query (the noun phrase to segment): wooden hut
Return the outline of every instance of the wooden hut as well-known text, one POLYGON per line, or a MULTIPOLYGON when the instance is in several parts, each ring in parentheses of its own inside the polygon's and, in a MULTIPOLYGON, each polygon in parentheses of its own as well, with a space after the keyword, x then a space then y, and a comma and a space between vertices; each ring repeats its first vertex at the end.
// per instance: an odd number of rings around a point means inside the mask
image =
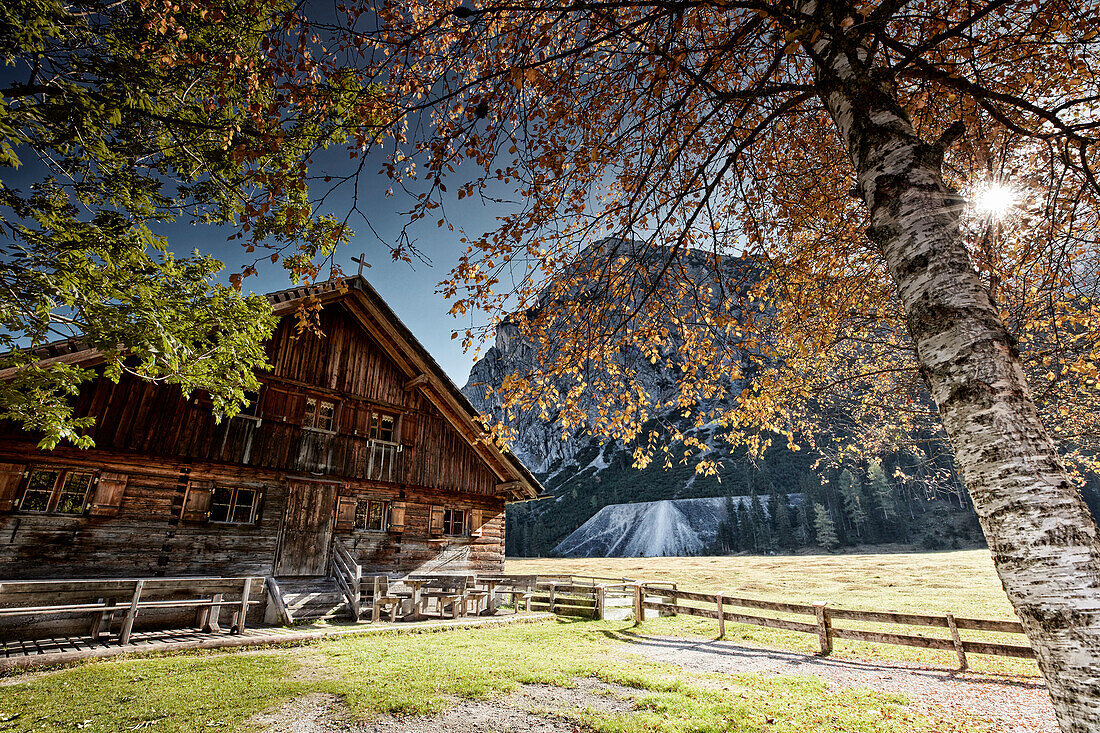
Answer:
MULTIPOLYGON (((505 502, 536 497, 541 487, 517 458, 488 439, 473 407, 366 280, 354 277, 336 283, 282 291, 268 296, 281 320, 267 348, 272 371, 258 374, 262 387, 242 414, 217 425, 207 399, 125 376, 116 384, 102 377, 87 384, 76 399, 76 415, 95 417, 95 449, 36 449, 37 438, 8 423, 0 427, 0 578, 118 577, 218 575, 300 578, 328 576, 336 539, 368 572, 455 571, 501 571, 503 562, 505 502), (296 335, 295 314, 303 297, 319 297, 322 336, 296 335)), ((42 348, 43 360, 95 365, 98 354, 69 340, 42 348)))

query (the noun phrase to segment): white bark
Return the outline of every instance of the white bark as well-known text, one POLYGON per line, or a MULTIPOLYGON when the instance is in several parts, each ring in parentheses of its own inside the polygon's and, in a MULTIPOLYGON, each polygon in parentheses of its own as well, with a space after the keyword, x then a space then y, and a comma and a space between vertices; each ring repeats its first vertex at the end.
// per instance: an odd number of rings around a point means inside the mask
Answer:
POLYGON ((1096 526, 1067 472, 1031 398, 1015 344, 971 264, 958 230, 959 202, 947 192, 941 176, 942 150, 919 139, 889 86, 877 82, 862 64, 865 54, 819 36, 812 49, 824 60, 818 74, 822 97, 851 156, 859 190, 871 214, 870 238, 880 246, 905 310, 919 360, 976 509, 1006 593, 1025 627, 1048 685, 1064 733, 1100 732, 1100 547, 1096 526))

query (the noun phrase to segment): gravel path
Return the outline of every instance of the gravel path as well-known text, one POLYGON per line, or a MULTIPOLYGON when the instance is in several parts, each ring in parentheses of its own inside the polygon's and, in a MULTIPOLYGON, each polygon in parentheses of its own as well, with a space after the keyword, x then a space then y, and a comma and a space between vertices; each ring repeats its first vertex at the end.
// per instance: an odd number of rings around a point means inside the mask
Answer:
POLYGON ((741 646, 732 642, 652 636, 631 635, 623 638, 630 642, 619 648, 656 661, 674 664, 692 670, 721 673, 770 673, 786 675, 815 675, 832 685, 866 688, 903 694, 917 706, 930 712, 956 716, 967 713, 992 721, 1002 733, 1058 733, 1050 698, 1042 680, 966 673, 894 662, 852 660, 741 646))
POLYGON ((634 709, 633 697, 637 691, 630 688, 606 683, 590 678, 577 678, 572 688, 538 684, 522 685, 510 695, 484 700, 454 699, 454 705, 436 716, 384 716, 372 721, 356 722, 342 699, 334 695, 316 693, 293 699, 276 709, 254 717, 249 721, 262 727, 265 733, 584 733, 590 731, 569 713, 589 708, 606 712, 628 712, 634 709))

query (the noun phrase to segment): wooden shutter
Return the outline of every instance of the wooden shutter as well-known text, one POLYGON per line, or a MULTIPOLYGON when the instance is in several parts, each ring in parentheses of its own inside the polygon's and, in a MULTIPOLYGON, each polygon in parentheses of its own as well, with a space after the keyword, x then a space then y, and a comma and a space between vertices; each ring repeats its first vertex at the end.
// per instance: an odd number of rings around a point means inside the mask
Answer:
POLYGON ((9 463, 0 463, 0 511, 11 511, 14 507, 20 485, 22 481, 25 466, 21 464, 9 463))
POLYGON ((482 533, 483 519, 483 513, 481 509, 473 509, 469 511, 470 531, 470 535, 474 537, 480 537, 482 533))
POLYGON ((189 484, 184 503, 181 519, 187 522, 206 522, 209 517, 213 488, 213 481, 192 480, 189 484))
POLYGON ((429 527, 429 534, 434 535, 443 535, 444 508, 441 506, 432 506, 430 510, 429 527))
POLYGON ((401 416, 400 421, 400 433, 399 442, 404 445, 412 446, 416 444, 417 420, 417 415, 414 413, 406 413, 401 416))
POLYGON ((339 497, 337 505, 336 523, 335 528, 337 532, 345 532, 350 531, 354 528, 357 499, 354 497, 339 497))
POLYGON ((89 512, 90 516, 117 516, 128 480, 127 474, 101 471, 94 493, 89 512))
POLYGON ((305 403, 305 396, 299 393, 290 391, 284 388, 266 385, 263 391, 260 407, 260 416, 265 419, 300 424, 303 418, 305 403))
POLYGON ((390 504, 388 530, 397 533, 403 532, 404 528, 406 506, 404 501, 395 501, 390 504))

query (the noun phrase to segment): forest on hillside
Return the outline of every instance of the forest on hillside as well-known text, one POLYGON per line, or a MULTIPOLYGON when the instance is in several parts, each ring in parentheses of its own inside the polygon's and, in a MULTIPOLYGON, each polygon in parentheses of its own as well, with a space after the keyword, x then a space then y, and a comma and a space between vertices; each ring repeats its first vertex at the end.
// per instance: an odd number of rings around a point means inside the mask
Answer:
MULTIPOLYGON (((606 505, 701 497, 727 497, 727 518, 717 529, 717 539, 707 554, 796 552, 806 547, 825 550, 895 542, 925 551, 984 547, 984 538, 966 491, 954 470, 950 456, 934 440, 915 445, 907 451, 864 462, 822 468, 809 453, 792 451, 782 444, 769 448, 761 459, 752 460, 741 450, 723 462, 717 476, 698 476, 688 463, 665 467, 656 463, 639 470, 631 465, 629 452, 590 443, 570 463, 558 463, 540 477, 548 492, 539 500, 509 505, 507 512, 506 554, 516 557, 551 556, 556 545, 606 505), (749 497, 748 501, 735 501, 733 497, 749 497)), ((1100 479, 1087 475, 1081 485, 1094 516, 1100 516, 1100 479)))

